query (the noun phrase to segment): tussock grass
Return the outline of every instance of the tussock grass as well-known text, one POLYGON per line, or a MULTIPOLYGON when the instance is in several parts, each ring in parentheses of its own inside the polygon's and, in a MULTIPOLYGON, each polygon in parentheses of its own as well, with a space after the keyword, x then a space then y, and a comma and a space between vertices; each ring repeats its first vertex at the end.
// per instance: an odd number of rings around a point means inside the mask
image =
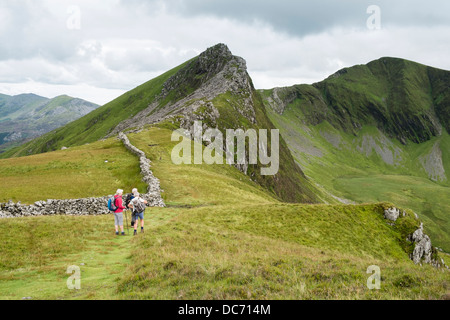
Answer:
MULTIPOLYGON (((140 238, 131 263, 118 283, 118 293, 125 298, 138 299, 364 299, 439 299, 447 292, 450 279, 449 273, 437 271, 429 266, 421 267, 413 265, 400 245, 396 231, 385 223, 379 213, 380 206, 371 205, 351 206, 312 206, 271 204, 266 206, 254 205, 243 208, 239 206, 217 206, 209 208, 178 209, 180 213, 165 225, 153 227, 140 238), (381 268, 381 290, 368 290, 367 285, 367 268, 373 264, 381 268)), ((164 208, 155 214, 164 215, 164 208)))

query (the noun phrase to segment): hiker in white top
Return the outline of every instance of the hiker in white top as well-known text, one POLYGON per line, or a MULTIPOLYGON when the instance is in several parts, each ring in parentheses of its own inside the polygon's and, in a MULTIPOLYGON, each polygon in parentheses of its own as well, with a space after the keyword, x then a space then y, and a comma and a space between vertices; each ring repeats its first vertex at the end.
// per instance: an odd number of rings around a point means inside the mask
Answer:
POLYGON ((134 226, 134 235, 138 234, 137 233, 138 219, 138 217, 141 223, 141 233, 145 232, 144 231, 144 214, 147 202, 147 201, 141 198, 139 193, 135 191, 134 196, 134 197, 130 202, 128 206, 129 208, 133 208, 133 213, 136 217, 135 223, 134 226))

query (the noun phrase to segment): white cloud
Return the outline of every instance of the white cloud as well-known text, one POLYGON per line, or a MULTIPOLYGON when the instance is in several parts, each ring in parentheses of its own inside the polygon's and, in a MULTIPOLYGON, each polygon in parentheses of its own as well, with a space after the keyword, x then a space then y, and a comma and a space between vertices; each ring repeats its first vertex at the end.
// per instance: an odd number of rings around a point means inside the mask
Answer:
POLYGON ((103 104, 110 98, 135 87, 197 55, 208 47, 220 42, 228 44, 232 52, 246 59, 249 71, 257 88, 265 88, 320 81, 340 68, 365 63, 383 56, 393 56, 405 58, 444 69, 450 69, 448 54, 450 50, 450 23, 441 23, 444 13, 436 7, 430 16, 435 16, 438 22, 427 25, 426 14, 418 15, 423 6, 416 7, 411 5, 403 8, 404 18, 399 15, 401 7, 392 5, 392 11, 387 10, 385 1, 382 10, 382 30, 372 31, 367 29, 365 23, 366 11, 339 5, 341 16, 336 12, 325 12, 319 15, 319 7, 290 1, 291 7, 280 7, 272 13, 273 4, 258 7, 253 15, 248 6, 242 5, 240 13, 218 9, 203 1, 195 1, 198 13, 187 10, 176 10, 160 1, 127 1, 109 0, 100 3, 88 0, 70 1, 30 1, 18 0, 0 3, 0 40, 2 47, 0 54, 0 92, 30 92, 50 96, 65 93, 103 104), (66 8, 75 3, 80 8, 81 30, 71 30, 67 28, 67 19, 71 18, 66 8), (310 13, 301 11, 301 15, 307 22, 296 18, 295 10, 310 8, 310 13), (307 32, 299 30, 306 23, 316 23, 317 27, 311 26, 307 32), (408 16, 408 12, 420 17, 414 25, 414 16, 408 16), (282 14, 289 18, 288 25, 284 23, 282 14), (314 11, 318 16, 308 17, 314 11))

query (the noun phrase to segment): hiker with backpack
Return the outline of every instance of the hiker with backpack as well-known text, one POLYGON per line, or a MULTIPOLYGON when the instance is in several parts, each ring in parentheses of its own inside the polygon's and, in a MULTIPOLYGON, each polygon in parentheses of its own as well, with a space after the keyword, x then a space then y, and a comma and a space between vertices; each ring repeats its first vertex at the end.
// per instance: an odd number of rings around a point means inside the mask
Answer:
POLYGON ((133 209, 133 214, 135 218, 134 229, 134 235, 137 235, 137 230, 138 222, 140 219, 141 223, 141 233, 145 232, 144 231, 144 214, 147 202, 145 199, 141 198, 139 192, 138 192, 133 189, 134 193, 133 194, 133 198, 129 204, 128 207, 133 209))
POLYGON ((135 198, 135 194, 138 193, 138 189, 137 188, 133 188, 132 191, 132 193, 127 194, 126 198, 125 199, 125 207, 129 208, 129 205, 131 201, 135 198))
MULTIPOLYGON (((127 210, 129 209, 129 205, 131 201, 135 198, 134 194, 138 192, 138 190, 137 188, 133 188, 132 191, 132 193, 127 194, 126 198, 125 199, 125 206, 127 209, 127 210)), ((131 227, 134 228, 135 222, 135 216, 132 211, 131 214, 131 227)))
POLYGON ((119 233, 119 228, 120 226, 121 235, 123 236, 125 235, 123 225, 123 210, 126 209, 123 205, 122 197, 123 193, 123 189, 118 189, 114 197, 108 200, 108 209, 114 213, 115 225, 115 234, 118 235, 119 233))

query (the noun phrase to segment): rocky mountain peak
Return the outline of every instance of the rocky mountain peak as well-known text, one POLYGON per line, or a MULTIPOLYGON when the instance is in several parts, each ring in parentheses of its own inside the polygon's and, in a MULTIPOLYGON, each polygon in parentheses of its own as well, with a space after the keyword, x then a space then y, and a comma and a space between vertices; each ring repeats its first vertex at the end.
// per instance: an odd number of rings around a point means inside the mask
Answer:
POLYGON ((200 54, 197 61, 199 70, 205 72, 209 74, 215 74, 221 71, 230 60, 234 58, 229 48, 224 44, 218 44, 214 46, 207 49, 207 50, 200 54))
POLYGON ((212 100, 222 94, 231 93, 240 96, 241 105, 236 107, 236 111, 252 122, 255 122, 255 114, 251 94, 254 89, 247 71, 246 61, 240 57, 234 56, 225 44, 218 44, 209 48, 198 56, 190 61, 164 83, 162 91, 155 101, 132 118, 123 121, 107 136, 111 136, 130 127, 141 127, 146 124, 150 124, 160 122, 170 118, 182 116, 181 126, 187 126, 195 120, 205 120, 204 116, 200 116, 197 110, 202 109, 213 126, 215 123, 215 119, 220 116, 213 104, 212 100))
POLYGON ((231 59, 233 56, 227 45, 223 44, 224 43, 220 43, 216 45, 207 49, 202 53, 199 56, 199 60, 202 62, 207 62, 224 60, 231 59))
POLYGON ((172 77, 164 84, 164 88, 160 96, 159 100, 166 98, 171 92, 175 99, 185 95, 194 89, 197 89, 224 70, 233 61, 233 66, 238 66, 240 70, 247 71, 245 59, 233 56, 228 47, 224 44, 218 44, 209 48, 194 59, 172 77))

